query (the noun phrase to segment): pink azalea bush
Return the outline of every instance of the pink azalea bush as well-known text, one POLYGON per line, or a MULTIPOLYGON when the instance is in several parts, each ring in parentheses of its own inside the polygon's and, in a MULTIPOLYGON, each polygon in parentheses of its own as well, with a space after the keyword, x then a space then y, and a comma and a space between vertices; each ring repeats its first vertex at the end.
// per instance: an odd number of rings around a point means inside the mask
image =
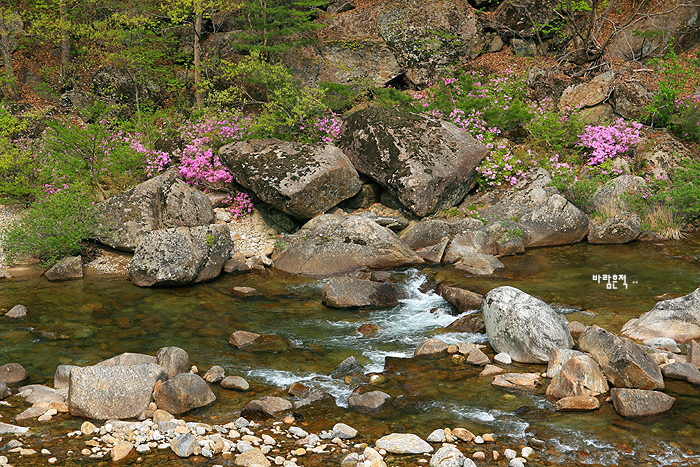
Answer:
POLYGON ((583 133, 579 135, 580 142, 580 146, 590 151, 588 165, 592 166, 596 166, 620 156, 627 156, 632 146, 640 141, 640 135, 639 131, 643 125, 637 122, 627 123, 621 118, 611 125, 587 125, 583 133))

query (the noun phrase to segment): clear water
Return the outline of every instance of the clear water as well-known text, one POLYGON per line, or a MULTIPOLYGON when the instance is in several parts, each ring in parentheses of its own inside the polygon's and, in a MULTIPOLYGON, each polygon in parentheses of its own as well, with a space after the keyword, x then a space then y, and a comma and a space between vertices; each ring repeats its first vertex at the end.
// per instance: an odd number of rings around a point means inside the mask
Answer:
MULTIPOLYGON (((530 250, 525 254, 501 259, 508 269, 497 277, 476 278, 444 266, 395 272, 410 296, 392 309, 357 311, 327 309, 320 301, 321 281, 275 273, 222 277, 212 283, 177 289, 142 289, 131 285, 126 278, 93 278, 54 285, 39 277, 21 277, 0 282, 0 309, 22 303, 29 308, 29 317, 20 321, 0 317, 0 363, 19 362, 31 373, 31 383, 51 384, 57 364, 87 365, 126 351, 154 354, 162 346, 180 346, 189 352, 191 361, 203 371, 216 364, 225 368, 227 374, 245 376, 251 383, 251 390, 243 394, 216 388, 217 402, 186 417, 214 422, 231 421, 249 400, 273 393, 297 380, 332 393, 340 409, 317 409, 302 414, 310 429, 328 429, 338 420, 357 425, 368 441, 390 431, 413 432, 426 437, 435 428, 464 426, 477 433, 494 432, 506 447, 529 444, 533 437, 545 441, 545 454, 539 457, 542 464, 623 465, 700 465, 700 398, 696 387, 669 380, 666 391, 677 399, 671 414, 642 420, 625 420, 617 415, 609 402, 590 414, 555 413, 542 388, 535 393, 507 392, 491 388, 491 378, 477 378, 479 369, 466 365, 454 365, 450 359, 407 359, 417 344, 434 335, 448 342, 485 342, 485 335, 449 332, 445 329, 459 314, 431 290, 438 281, 484 293, 499 285, 511 285, 561 307, 569 319, 599 325, 617 333, 626 321, 650 309, 660 294, 685 295, 700 286, 700 236, 676 243, 597 246, 587 244, 530 250), (339 362, 353 354, 371 372, 384 372, 387 380, 376 387, 395 397, 405 395, 404 404, 377 417, 349 413, 343 408, 354 387, 327 376, 339 362), (230 334, 237 329, 284 336, 295 348, 285 353, 245 353, 227 344, 230 334), (594 274, 626 274, 628 286, 611 290, 591 279, 594 274), (230 291, 233 286, 253 286, 263 294, 252 298, 238 298, 230 291), (365 322, 379 327, 377 335, 366 338, 356 331, 365 322)), ((56 424, 40 424, 47 443, 59 442, 60 434, 79 426, 80 422, 65 416, 56 424)), ((543 371, 544 367, 515 364, 512 371, 543 371)), ((27 459, 14 465, 41 465, 40 461, 27 459)))

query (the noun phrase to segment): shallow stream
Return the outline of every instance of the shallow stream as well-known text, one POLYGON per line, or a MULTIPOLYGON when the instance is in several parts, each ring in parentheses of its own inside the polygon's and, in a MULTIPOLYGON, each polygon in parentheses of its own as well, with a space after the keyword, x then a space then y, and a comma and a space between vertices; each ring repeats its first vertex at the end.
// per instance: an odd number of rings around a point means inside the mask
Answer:
MULTIPOLYGON (((529 465, 700 465, 700 395, 697 386, 667 380, 667 392, 677 399, 671 413, 650 419, 626 420, 617 415, 609 402, 593 413, 555 413, 543 394, 547 384, 535 393, 507 392, 490 387, 491 378, 477 378, 480 369, 466 365, 454 365, 450 359, 408 359, 417 344, 434 335, 447 342, 486 342, 486 335, 447 332, 447 327, 459 314, 431 290, 439 280, 484 294, 494 287, 509 284, 559 307, 569 320, 598 325, 617 333, 626 321, 650 309, 660 295, 683 296, 700 286, 700 235, 676 242, 606 246, 580 245, 528 250, 525 254, 501 259, 507 269, 495 277, 477 278, 445 266, 394 272, 411 296, 395 308, 369 311, 344 311, 327 308, 320 303, 321 281, 276 273, 221 277, 212 283, 177 289, 148 289, 135 287, 125 278, 94 277, 56 285, 38 277, 18 277, 0 282, 0 309, 22 303, 29 308, 29 316, 21 322, 0 317, 0 364, 19 361, 31 375, 30 383, 51 384, 57 364, 89 365, 126 351, 154 354, 162 346, 182 346, 202 373, 214 364, 222 366, 228 375, 243 375, 252 385, 245 394, 215 388, 218 400, 211 406, 187 415, 185 419, 222 423, 234 420, 248 400, 271 394, 297 380, 333 393, 340 408, 303 413, 305 425, 314 430, 329 429, 338 420, 357 427, 366 441, 391 432, 412 432, 424 437, 437 428, 463 426, 477 433, 494 432, 502 446, 532 445, 533 438, 543 440, 538 461, 529 465), (352 354, 371 372, 385 372, 386 381, 375 388, 395 396, 404 395, 404 403, 379 417, 362 416, 343 409, 354 387, 326 376, 341 361, 352 354), (293 342, 293 350, 277 354, 240 352, 228 344, 228 338, 235 329, 282 336, 293 342), (626 288, 619 279, 615 289, 593 279, 594 275, 626 275, 626 288), (236 286, 255 287, 262 295, 239 299, 230 290, 236 286), (356 330, 364 323, 376 324, 380 330, 374 337, 364 337, 356 330)), ((60 437, 83 422, 64 415, 57 423, 37 424, 47 444, 61 444, 60 437)), ((189 461, 171 459, 145 460, 143 465, 189 465, 189 461)), ((543 366, 514 365, 512 371, 545 371, 543 366)), ((44 465, 41 460, 27 458, 13 465, 44 465)), ((197 464, 221 463, 221 459, 210 462, 200 459, 197 464)))

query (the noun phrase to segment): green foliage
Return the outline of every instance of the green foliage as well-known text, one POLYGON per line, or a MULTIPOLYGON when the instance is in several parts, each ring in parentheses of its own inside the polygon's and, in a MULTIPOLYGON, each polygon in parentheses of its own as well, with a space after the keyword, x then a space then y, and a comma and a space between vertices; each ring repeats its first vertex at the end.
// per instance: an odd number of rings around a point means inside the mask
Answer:
POLYGON ((4 136, 0 138, 0 196, 9 198, 27 200, 34 192, 33 177, 33 173, 31 161, 27 153, 21 150, 11 143, 9 139, 4 136))
POLYGON ((323 100, 324 105, 336 113, 345 111, 350 109, 358 96, 358 94, 352 86, 328 82, 322 82, 319 87, 323 90, 324 95, 323 100))
POLYGON ((553 174, 550 185, 555 187, 570 202, 587 214, 593 213, 593 198, 599 186, 597 180, 576 180, 573 176, 560 174, 557 175, 553 174))
POLYGON ((415 103, 415 99, 411 96, 394 88, 386 87, 379 87, 372 89, 371 94, 372 92, 374 100, 380 107, 394 107, 406 110, 414 110, 413 106, 415 103))
POLYGON ((329 4, 324 0, 299 0, 295 1, 281 0, 245 0, 241 6, 247 23, 247 29, 237 37, 241 40, 235 45, 242 51, 255 51, 267 56, 297 48, 313 43, 313 39, 308 33, 325 25, 312 21, 319 8, 329 4))
POLYGON ((36 166, 40 185, 47 187, 49 192, 61 186, 86 186, 98 192, 103 197, 108 197, 108 191, 120 191, 143 178, 144 156, 131 147, 129 136, 123 134, 111 124, 102 121, 83 128, 48 118, 46 134, 35 149, 37 151, 36 166))
POLYGON ((579 136, 584 129, 585 125, 577 112, 569 110, 559 111, 553 102, 547 101, 537 106, 532 119, 526 123, 525 127, 529 134, 529 144, 535 148, 546 152, 563 153, 571 153, 577 151, 576 147, 579 140, 579 136))
POLYGON ((675 213, 690 221, 700 219, 700 161, 689 161, 674 169, 671 174, 673 182, 672 186, 668 189, 667 194, 668 198, 675 213))
POLYGON ((328 109, 324 103, 325 93, 323 89, 301 84, 282 64, 269 62, 263 59, 260 53, 255 51, 236 64, 226 63, 223 67, 224 76, 233 81, 234 85, 223 91, 212 93, 212 101, 219 105, 233 104, 259 106, 260 110, 251 127, 251 137, 274 137, 286 140, 295 140, 305 141, 309 139, 309 131, 317 119, 328 109))
POLYGON ((16 221, 1 233, 5 252, 11 263, 27 256, 37 256, 44 266, 48 267, 64 256, 81 253, 81 241, 92 236, 95 232, 98 219, 92 198, 85 194, 84 187, 79 186, 59 192, 33 204, 23 217, 16 221))
POLYGON ((678 62, 678 58, 673 48, 672 40, 669 44, 669 51, 663 60, 655 59, 654 62, 659 66, 663 67, 662 78, 658 81, 659 89, 654 95, 652 102, 644 108, 644 116, 651 121, 652 125, 659 126, 664 126, 668 125, 674 115, 676 108, 676 103, 686 82, 686 76, 689 72, 682 67, 678 62))

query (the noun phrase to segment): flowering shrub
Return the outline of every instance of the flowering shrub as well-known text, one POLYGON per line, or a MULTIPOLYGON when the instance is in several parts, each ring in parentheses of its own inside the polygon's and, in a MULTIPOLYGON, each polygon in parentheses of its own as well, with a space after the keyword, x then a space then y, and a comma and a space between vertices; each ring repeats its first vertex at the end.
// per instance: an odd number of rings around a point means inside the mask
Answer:
POLYGON ((249 194, 244 192, 239 192, 232 200, 229 210, 234 218, 240 218, 252 212, 253 205, 249 194))
POLYGON ((533 101, 529 103, 533 117, 525 126, 529 134, 529 140, 532 146, 556 153, 570 152, 575 147, 579 140, 579 135, 582 131, 584 126, 576 111, 570 109, 558 110, 556 103, 551 99, 547 98, 538 102, 533 101))
POLYGON ((581 146, 591 151, 588 164, 592 166, 600 165, 607 160, 628 154, 632 146, 640 141, 640 136, 639 131, 643 125, 637 122, 626 123, 621 117, 619 120, 611 125, 587 125, 583 133, 579 135, 581 146))

